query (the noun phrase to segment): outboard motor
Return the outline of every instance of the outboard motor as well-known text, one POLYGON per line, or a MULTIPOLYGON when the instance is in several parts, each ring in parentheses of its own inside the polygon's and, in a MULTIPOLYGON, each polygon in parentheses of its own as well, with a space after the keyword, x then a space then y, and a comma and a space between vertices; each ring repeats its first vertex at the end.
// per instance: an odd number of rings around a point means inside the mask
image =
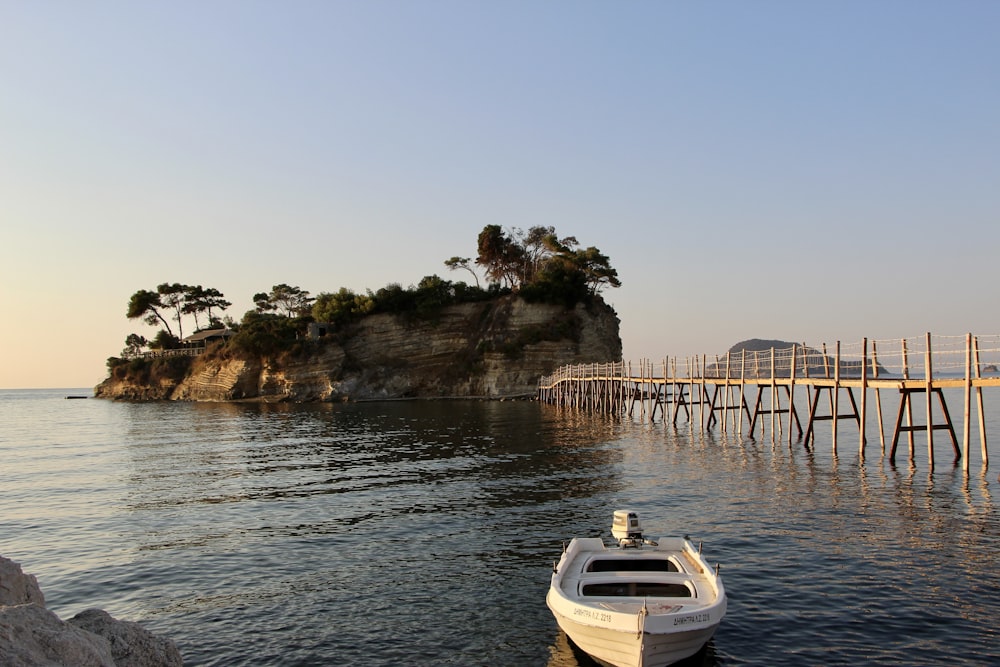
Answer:
POLYGON ((637 513, 629 510, 616 510, 614 513, 612 529, 612 535, 620 544, 624 541, 631 542, 637 540, 640 544, 643 539, 639 518, 637 513))

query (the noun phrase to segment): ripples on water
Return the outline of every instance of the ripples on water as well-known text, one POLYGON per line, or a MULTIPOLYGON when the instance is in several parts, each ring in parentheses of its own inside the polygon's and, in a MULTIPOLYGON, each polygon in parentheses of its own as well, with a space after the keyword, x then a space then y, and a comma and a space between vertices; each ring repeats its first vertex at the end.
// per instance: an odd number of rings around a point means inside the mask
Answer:
MULTIPOLYGON (((64 618, 93 605, 173 637, 190 665, 543 665, 569 667, 588 663, 574 654, 543 603, 551 566, 564 539, 608 532, 613 508, 638 508, 650 536, 689 533, 722 568, 730 598, 729 614, 699 665, 984 664, 1000 662, 996 622, 1000 614, 1000 525, 994 500, 1000 486, 995 473, 981 473, 977 454, 969 477, 940 460, 931 474, 918 447, 917 461, 890 466, 871 452, 862 464, 851 443, 835 458, 821 435, 813 451, 728 435, 581 415, 527 402, 397 402, 329 405, 143 404, 64 400, 67 391, 0 391, 0 455, 5 479, 0 501, 0 552, 38 576, 50 608, 64 618)), ((993 433, 1000 409, 988 408, 993 433)))

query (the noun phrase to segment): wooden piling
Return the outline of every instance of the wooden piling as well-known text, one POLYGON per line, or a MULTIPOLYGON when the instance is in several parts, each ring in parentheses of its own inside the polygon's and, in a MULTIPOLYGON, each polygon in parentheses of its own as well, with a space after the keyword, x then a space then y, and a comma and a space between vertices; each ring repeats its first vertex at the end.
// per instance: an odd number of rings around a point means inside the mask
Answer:
POLYGON ((928 461, 931 468, 933 468, 934 454, 932 400, 932 391, 933 381, 931 354, 931 334, 927 333, 925 339, 925 373, 926 389, 925 398, 927 433, 928 461))
POLYGON ((791 353, 789 377, 788 391, 789 397, 788 426, 788 441, 789 447, 792 443, 792 422, 794 414, 794 393, 796 373, 796 358, 797 346, 793 344, 791 353))
MULTIPOLYGON (((985 418, 982 394, 982 387, 980 384, 977 388, 978 416, 981 442, 981 455, 984 468, 988 465, 988 457, 987 440, 985 418)), ((978 341, 978 337, 974 337, 973 343, 975 370, 977 380, 981 379, 981 373, 980 354, 978 341)))
POLYGON ((866 410, 867 406, 868 372, 868 338, 863 338, 862 343, 861 380, 861 399, 860 419, 859 456, 863 460, 865 456, 866 432, 866 410))
POLYGON ((963 388, 963 433, 962 437, 963 461, 963 470, 968 473, 970 464, 969 459, 970 432, 971 410, 972 376, 972 348, 971 341, 972 337, 971 333, 967 333, 965 339, 965 355, 964 374, 965 382, 963 388))
POLYGON ((832 401, 831 412, 833 417, 832 422, 832 450, 834 455, 837 456, 838 444, 839 404, 840 382, 840 369, 841 365, 840 360, 840 342, 837 341, 835 349, 834 383, 831 401, 832 401))
MULTIPOLYGON (((881 402, 880 388, 876 385, 875 392, 876 409, 879 432, 881 451, 881 455, 885 456, 885 438, 883 422, 883 414, 881 402)), ((877 343, 873 339, 872 344, 872 359, 871 357, 873 379, 877 380, 879 376, 879 367, 877 359, 877 343)))

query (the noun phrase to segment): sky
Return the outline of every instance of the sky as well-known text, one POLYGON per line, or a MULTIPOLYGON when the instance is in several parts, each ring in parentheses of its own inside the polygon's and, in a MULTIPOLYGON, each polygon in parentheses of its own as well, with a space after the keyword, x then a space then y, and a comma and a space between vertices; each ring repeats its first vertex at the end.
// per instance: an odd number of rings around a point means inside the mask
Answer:
POLYGON ((152 337, 156 329, 124 315, 131 294, 168 281, 215 287, 234 303, 226 313, 238 321, 256 294, 281 283, 318 293, 415 285, 426 275, 472 282, 443 265, 452 256, 475 258, 477 234, 488 224, 511 230, 547 225, 607 254, 623 285, 603 293, 620 318, 625 360, 722 353, 741 339, 764 338, 818 344, 939 334, 1000 334, 1000 38, 1000 3, 993 0, 778 1, 404 0, 93 2, 0 0, 0 388, 93 387, 106 377, 106 358, 120 354, 130 332, 152 337))

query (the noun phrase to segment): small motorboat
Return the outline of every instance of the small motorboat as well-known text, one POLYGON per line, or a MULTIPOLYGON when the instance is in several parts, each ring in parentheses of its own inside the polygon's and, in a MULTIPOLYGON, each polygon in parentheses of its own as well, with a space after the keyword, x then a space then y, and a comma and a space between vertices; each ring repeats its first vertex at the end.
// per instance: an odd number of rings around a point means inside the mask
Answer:
POLYGON ((546 602, 559 626, 576 646, 600 663, 617 667, 659 667, 672 664, 696 654, 712 637, 726 613, 727 599, 718 568, 713 569, 687 538, 661 538, 655 541, 644 538, 637 512, 625 510, 614 511, 612 534, 618 543, 607 547, 601 538, 573 538, 554 567, 546 602))

